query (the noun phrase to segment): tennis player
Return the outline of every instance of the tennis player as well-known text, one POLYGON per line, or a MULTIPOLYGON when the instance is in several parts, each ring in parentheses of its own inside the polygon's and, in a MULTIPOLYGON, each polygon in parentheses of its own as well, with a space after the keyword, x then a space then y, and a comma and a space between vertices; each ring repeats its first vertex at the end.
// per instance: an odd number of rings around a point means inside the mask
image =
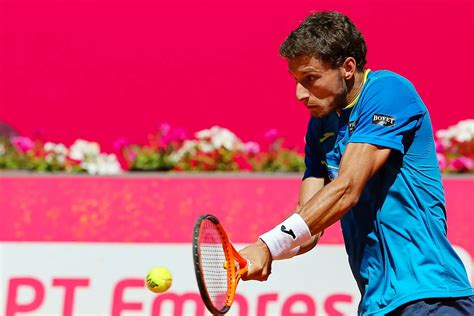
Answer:
POLYGON ((245 280, 266 280, 270 274, 272 261, 291 257, 305 252, 314 247, 324 229, 340 220, 350 266, 361 293, 361 300, 358 311, 359 315, 474 315, 473 290, 468 280, 465 268, 447 238, 445 199, 436 155, 430 118, 426 107, 410 82, 398 74, 388 71, 371 71, 366 68, 366 44, 360 32, 346 15, 335 12, 319 12, 311 15, 285 40, 280 49, 281 55, 287 59, 290 72, 296 81, 296 97, 303 102, 311 115, 306 136, 306 170, 302 184, 299 205, 295 213, 274 228, 261 236, 257 242, 242 249, 241 254, 252 262, 245 280))

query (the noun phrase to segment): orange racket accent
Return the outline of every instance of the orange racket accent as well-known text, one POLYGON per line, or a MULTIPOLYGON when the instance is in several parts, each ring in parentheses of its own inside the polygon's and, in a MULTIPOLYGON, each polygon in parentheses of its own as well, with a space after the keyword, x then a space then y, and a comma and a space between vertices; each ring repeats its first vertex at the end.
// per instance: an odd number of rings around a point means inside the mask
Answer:
POLYGON ((225 314, 230 308, 234 300, 236 289, 241 276, 247 272, 248 266, 247 260, 241 256, 232 244, 226 232, 216 217, 212 215, 203 215, 197 219, 194 229, 193 240, 193 258, 196 277, 202 299, 209 311, 214 314, 225 314))

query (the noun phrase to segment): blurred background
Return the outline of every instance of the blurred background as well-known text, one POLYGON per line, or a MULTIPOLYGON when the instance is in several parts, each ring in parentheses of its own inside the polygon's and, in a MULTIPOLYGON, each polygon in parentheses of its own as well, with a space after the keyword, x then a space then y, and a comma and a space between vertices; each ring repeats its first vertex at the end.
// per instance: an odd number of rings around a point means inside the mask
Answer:
MULTIPOLYGON (((244 245, 280 221, 296 204, 303 163, 304 136, 309 116, 295 98, 295 84, 277 50, 284 39, 311 11, 334 10, 347 14, 362 31, 368 46, 368 68, 373 70, 390 69, 411 80, 431 113, 447 198, 450 236, 472 276, 474 184, 474 58, 474 2, 470 0, 273 0, 240 1, 192 0, 0 0, 0 217, 0 253, 1 263, 0 315, 196 315, 205 313, 198 296, 191 264, 190 239, 195 217, 207 211, 221 217, 233 240, 244 245), (169 293, 157 296, 143 289, 143 277, 152 265, 167 265, 175 276, 175 283, 169 293)), ((359 294, 348 269, 339 228, 336 224, 312 253, 273 268, 278 277, 265 284, 244 284, 234 315, 354 315, 359 294), (294 289, 282 286, 294 281, 294 289)))

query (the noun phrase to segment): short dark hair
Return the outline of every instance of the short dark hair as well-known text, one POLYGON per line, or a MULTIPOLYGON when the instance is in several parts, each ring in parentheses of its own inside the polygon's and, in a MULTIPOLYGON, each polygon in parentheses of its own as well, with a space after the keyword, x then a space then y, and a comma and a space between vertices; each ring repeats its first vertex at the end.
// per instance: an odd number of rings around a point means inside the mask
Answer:
POLYGON ((347 16, 338 12, 324 11, 311 14, 301 23, 297 29, 291 32, 280 48, 280 54, 286 58, 293 58, 303 56, 312 56, 320 59, 334 68, 341 66, 347 57, 353 57, 356 61, 357 70, 361 71, 365 68, 367 50, 365 41, 361 33, 347 16))

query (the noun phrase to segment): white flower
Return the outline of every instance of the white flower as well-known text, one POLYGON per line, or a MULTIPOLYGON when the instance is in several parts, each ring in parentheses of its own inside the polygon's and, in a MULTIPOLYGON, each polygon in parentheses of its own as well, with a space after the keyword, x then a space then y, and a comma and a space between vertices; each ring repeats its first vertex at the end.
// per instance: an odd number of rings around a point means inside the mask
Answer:
POLYGON ((189 154, 193 155, 195 154, 197 150, 198 142, 193 140, 185 140, 181 147, 175 152, 170 155, 170 159, 174 162, 176 162, 180 160, 184 155, 189 153, 189 154))
POLYGON ((58 145, 57 143, 53 150, 57 155, 61 155, 66 156, 68 153, 68 149, 64 144, 60 143, 58 145))
POLYGON ((456 141, 461 142, 467 142, 471 140, 473 138, 471 134, 470 134, 466 131, 461 131, 454 137, 456 141))
POLYGON ((242 142, 234 133, 227 129, 218 126, 214 126, 209 129, 200 131, 195 134, 195 137, 198 138, 201 147, 203 151, 211 151, 215 149, 224 148, 228 150, 241 150, 245 147, 242 142), (207 145, 203 145, 206 143, 212 144, 213 149, 207 145))
POLYGON ((64 165, 66 160, 66 156, 64 155, 58 155, 56 158, 58 162, 60 165, 64 165))
POLYGON ((233 133, 229 130, 218 126, 214 126, 209 129, 202 130, 195 133, 196 140, 186 140, 178 151, 170 155, 170 159, 175 162, 179 161, 184 155, 188 154, 192 155, 196 154, 198 150, 207 153, 211 152, 217 149, 224 148, 228 150, 244 150, 245 147, 241 140, 233 133))
POLYGON ((223 128, 216 130, 216 132, 213 136, 211 140, 212 143, 215 148, 219 148, 223 147, 228 150, 233 150, 242 148, 242 143, 238 137, 233 133, 227 129, 223 128))
POLYGON ((98 143, 94 142, 89 142, 81 139, 77 139, 71 147, 69 157, 72 159, 79 161, 83 161, 85 160, 97 158, 100 154, 100 147, 98 143))
POLYGON ((88 161, 84 161, 81 163, 81 167, 86 170, 89 174, 94 175, 113 175, 121 173, 121 168, 119 162, 114 154, 100 154, 93 159, 88 161))
POLYGON ((64 165, 66 158, 66 156, 64 155, 58 155, 51 153, 50 153, 45 156, 45 160, 49 163, 53 163, 53 161, 55 161, 60 165, 64 165))
MULTIPOLYGON (((80 166, 90 174, 93 175, 112 175, 121 173, 122 170, 115 154, 101 154, 99 144, 95 142, 90 142, 80 139, 79 139, 71 146, 69 156, 70 158, 81 162, 80 166)), ((67 149, 63 144, 59 144, 54 147, 54 151, 58 154, 58 161, 60 162, 65 160, 65 153, 67 153, 67 149)))
POLYGON ((205 142, 201 142, 197 144, 199 148, 202 152, 207 153, 211 152, 215 150, 215 148, 211 143, 205 142))
POLYGON ((474 138, 474 119, 466 119, 468 120, 463 120, 459 122, 455 125, 451 126, 447 129, 437 130, 436 135, 442 142, 446 144, 450 144, 453 139, 459 142, 465 142, 469 141, 474 138))
POLYGON ((464 120, 459 122, 456 126, 456 132, 455 139, 460 142, 469 141, 474 138, 474 120, 470 119, 466 120, 464 120))
POLYGON ((52 142, 46 142, 43 147, 43 148, 47 153, 45 159, 48 163, 52 163, 55 159, 60 165, 64 165, 69 150, 68 149, 65 145, 61 143, 57 144, 52 142))
POLYGON ((4 155, 6 151, 5 146, 2 144, 0 144, 0 156, 4 155))
POLYGON ((200 131, 199 131, 195 133, 195 137, 199 139, 211 138, 212 134, 211 130, 207 129, 205 129, 200 131))
POLYGON ((45 157, 46 162, 51 163, 52 163, 52 162, 54 159, 54 155, 52 154, 47 154, 45 157))
POLYGON ((43 147, 43 148, 46 152, 50 152, 54 150, 55 144, 55 143, 50 142, 46 142, 43 147))

